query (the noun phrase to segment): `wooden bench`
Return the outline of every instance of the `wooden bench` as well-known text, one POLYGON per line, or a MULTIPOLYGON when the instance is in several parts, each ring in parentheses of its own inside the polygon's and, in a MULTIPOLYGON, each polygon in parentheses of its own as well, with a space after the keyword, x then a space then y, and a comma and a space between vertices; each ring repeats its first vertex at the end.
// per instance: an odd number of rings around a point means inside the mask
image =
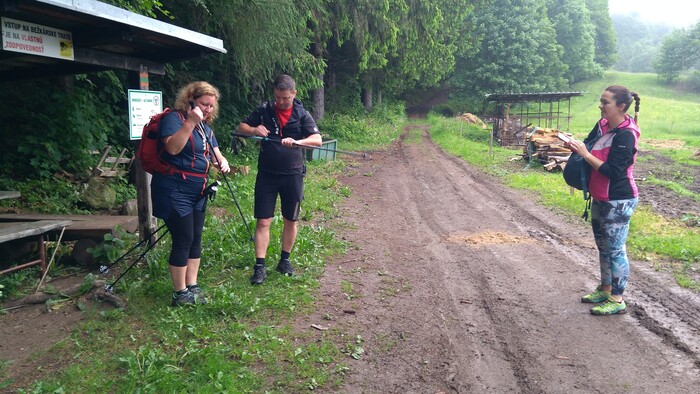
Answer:
POLYGON ((20 213, 16 214, 0 214, 0 223, 11 222, 32 222, 50 220, 67 220, 72 223, 66 228, 63 240, 67 241, 78 240, 88 238, 98 241, 102 241, 105 234, 111 234, 116 235, 116 228, 118 227, 127 232, 132 233, 137 231, 138 219, 136 216, 89 215, 59 215, 27 213, 20 213))
POLYGON ((69 220, 40 220, 38 221, 10 222, 0 222, 0 243, 32 237, 35 237, 39 248, 39 259, 22 264, 0 271, 0 275, 3 274, 17 271, 35 265, 40 265, 42 274, 46 271, 46 258, 45 235, 52 232, 62 229, 70 225, 73 222, 69 220))
POLYGON ((67 242, 72 241, 78 241, 73 244, 71 256, 77 263, 84 265, 89 265, 94 263, 94 257, 87 252, 88 248, 93 248, 103 242, 105 234, 111 234, 118 237, 120 233, 119 229, 131 233, 137 232, 138 227, 138 218, 134 216, 85 215, 57 215, 25 213, 23 214, 0 214, 0 224, 5 223, 36 222, 41 221, 62 220, 71 222, 65 229, 62 240, 67 242))

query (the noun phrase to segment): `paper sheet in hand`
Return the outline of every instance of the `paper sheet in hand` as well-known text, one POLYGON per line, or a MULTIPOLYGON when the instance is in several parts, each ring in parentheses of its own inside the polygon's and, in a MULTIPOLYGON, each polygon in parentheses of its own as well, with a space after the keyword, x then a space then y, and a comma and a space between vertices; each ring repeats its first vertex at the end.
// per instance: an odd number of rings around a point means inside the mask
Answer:
POLYGON ((558 132, 557 135, 558 138, 563 141, 567 143, 568 143, 574 140, 574 138, 569 136, 564 133, 560 132, 558 132))

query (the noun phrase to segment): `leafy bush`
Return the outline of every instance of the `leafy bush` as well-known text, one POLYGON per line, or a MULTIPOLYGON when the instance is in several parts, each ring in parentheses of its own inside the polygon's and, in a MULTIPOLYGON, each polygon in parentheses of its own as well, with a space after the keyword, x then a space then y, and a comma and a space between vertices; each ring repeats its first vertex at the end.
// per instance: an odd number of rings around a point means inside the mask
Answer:
POLYGON ((137 196, 136 187, 132 184, 130 184, 128 178, 124 177, 117 177, 110 183, 110 187, 115 190, 117 198, 116 199, 116 204, 120 205, 131 199, 135 199, 137 196))
MULTIPOLYGON (((56 214, 72 214, 87 213, 85 204, 80 199, 81 184, 57 177, 50 177, 40 179, 14 180, 6 178, 0 178, 0 190, 18 190, 22 197, 15 199, 0 200, 0 207, 11 208, 19 208, 25 212, 56 214)), ((109 185, 117 194, 115 208, 130 199, 135 199, 137 194, 134 185, 129 183, 127 177, 117 177, 112 179, 109 185)))
POLYGON ((124 105, 125 95, 121 80, 112 71, 96 74, 34 80, 8 82, 0 85, 0 93, 4 97, 12 97, 13 110, 0 112, 0 121, 4 126, 0 132, 6 148, 0 159, 0 176, 16 179, 47 178, 61 170, 79 174, 85 171, 95 159, 88 152, 101 149, 108 145, 128 146, 128 137, 124 131, 124 126, 127 122, 124 105))
POLYGON ((9 207, 21 207, 23 211, 39 213, 58 214, 63 214, 80 213, 84 211, 79 208, 80 203, 78 186, 68 181, 52 177, 42 179, 30 179, 22 182, 0 177, 0 189, 7 190, 18 190, 22 196, 19 199, 0 200, 0 206, 9 207))
MULTIPOLYGON (((103 241, 94 248, 87 248, 87 252, 94 256, 96 261, 100 263, 105 263, 114 262, 120 258, 127 248, 127 244, 123 238, 128 235, 122 231, 117 237, 111 234, 105 234, 103 237, 103 241)), ((128 238, 134 238, 133 236, 128 238)))
POLYGON ((393 104, 378 106, 369 115, 334 114, 328 115, 319 123, 322 133, 331 138, 336 139, 355 148, 369 148, 388 143, 396 138, 400 132, 400 126, 405 118, 405 108, 403 104, 393 104))

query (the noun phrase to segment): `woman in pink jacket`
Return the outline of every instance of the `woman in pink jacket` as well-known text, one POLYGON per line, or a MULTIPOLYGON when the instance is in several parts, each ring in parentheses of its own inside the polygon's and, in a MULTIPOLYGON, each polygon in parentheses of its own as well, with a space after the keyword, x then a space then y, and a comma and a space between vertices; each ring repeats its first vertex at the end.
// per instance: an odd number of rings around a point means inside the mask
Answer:
POLYGON ((630 274, 629 262, 626 251, 626 241, 629 229, 630 219, 638 203, 638 190, 634 181, 633 171, 640 131, 636 122, 640 100, 639 95, 622 86, 610 86, 601 94, 600 101, 601 119, 584 141, 573 141, 567 144, 569 148, 583 157, 592 168, 588 187, 592 197, 591 212, 591 222, 594 236, 599 253, 601 277, 600 285, 592 292, 582 297, 581 301, 585 303, 598 303, 590 312, 595 315, 609 315, 626 313, 627 309, 623 296, 630 274), (635 101, 634 118, 630 117, 626 112, 635 101), (589 151, 586 144, 595 141, 589 151))

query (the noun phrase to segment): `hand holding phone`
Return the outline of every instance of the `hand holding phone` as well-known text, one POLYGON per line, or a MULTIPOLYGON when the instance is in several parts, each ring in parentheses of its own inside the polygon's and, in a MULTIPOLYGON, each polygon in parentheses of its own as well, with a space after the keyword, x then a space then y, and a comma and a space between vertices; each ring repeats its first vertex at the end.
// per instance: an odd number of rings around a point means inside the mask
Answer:
POLYGON ((204 120, 204 116, 201 110, 201 109, 198 108, 193 100, 190 100, 189 103, 191 109, 191 113, 192 112, 196 113, 200 120, 199 122, 203 121, 204 120), (199 111, 196 110, 200 109, 199 110, 199 111))

